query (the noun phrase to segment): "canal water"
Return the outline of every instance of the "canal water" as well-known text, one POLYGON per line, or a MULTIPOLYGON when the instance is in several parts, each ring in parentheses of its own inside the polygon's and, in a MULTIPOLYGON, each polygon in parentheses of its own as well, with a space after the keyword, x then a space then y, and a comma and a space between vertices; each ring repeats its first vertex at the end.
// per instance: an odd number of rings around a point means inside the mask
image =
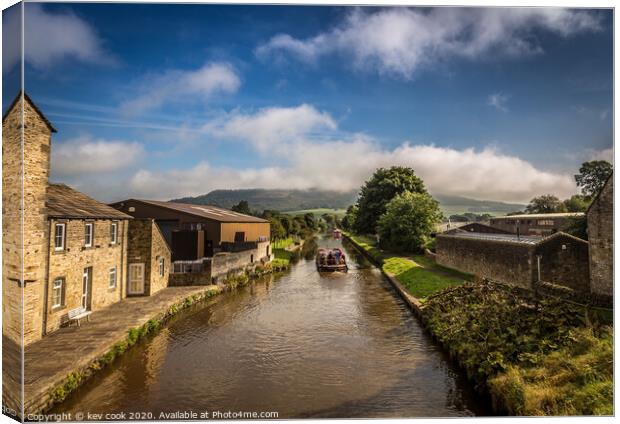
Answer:
POLYGON ((160 412, 193 411, 199 413, 203 411, 277 411, 280 418, 325 417, 436 417, 485 415, 491 412, 461 374, 428 336, 379 271, 372 266, 345 241, 322 238, 317 241, 321 247, 343 245, 350 268, 347 274, 319 274, 315 268, 312 249, 308 249, 290 271, 252 284, 184 312, 156 335, 136 346, 84 385, 53 412, 147 412, 145 417, 160 418, 160 412))

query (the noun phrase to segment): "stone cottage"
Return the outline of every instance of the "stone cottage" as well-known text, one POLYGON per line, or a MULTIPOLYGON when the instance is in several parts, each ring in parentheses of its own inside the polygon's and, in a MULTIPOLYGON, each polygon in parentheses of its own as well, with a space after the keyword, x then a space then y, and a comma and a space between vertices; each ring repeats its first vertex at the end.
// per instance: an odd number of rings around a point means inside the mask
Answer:
POLYGON ((134 296, 153 295, 158 291, 168 286, 169 276, 171 269, 171 251, 158 225, 154 219, 143 219, 137 218, 129 221, 128 246, 128 275, 127 296, 134 296))
POLYGON ((49 184, 51 136, 56 130, 27 95, 20 93, 3 116, 3 268, 3 336, 19 345, 32 343, 67 320, 69 311, 79 308, 95 311, 120 300, 126 295, 127 243, 128 223, 131 217, 62 184, 49 184))
POLYGON ((601 191, 591 204, 587 212, 587 229, 590 248, 589 261, 590 259, 590 269, 591 289, 593 294, 598 297, 604 303, 612 304, 613 288, 613 173, 606 182, 601 191))

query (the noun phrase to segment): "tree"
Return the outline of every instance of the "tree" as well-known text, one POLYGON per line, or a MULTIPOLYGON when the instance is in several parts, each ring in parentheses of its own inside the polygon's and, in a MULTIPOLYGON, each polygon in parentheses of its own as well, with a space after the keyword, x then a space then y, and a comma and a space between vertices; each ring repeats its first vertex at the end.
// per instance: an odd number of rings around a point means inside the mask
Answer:
POLYGON ((279 218, 275 216, 271 216, 268 220, 269 220, 271 229, 271 239, 273 240, 277 240, 285 238, 287 234, 279 218))
POLYGON ((547 213, 566 212, 566 208, 564 204, 555 196, 547 194, 532 199, 526 208, 526 213, 530 214, 543 213, 547 213))
POLYGON ((241 200, 238 204, 233 206, 231 209, 232 211, 248 215, 251 215, 251 210, 250 210, 248 202, 245 200, 241 200))
POLYGON ((352 205, 347 208, 346 213, 341 222, 342 225, 344 229, 349 230, 353 230, 354 228, 355 223, 357 219, 357 215, 358 209, 356 205, 352 205))
POLYGON ((579 169, 579 174, 574 176, 577 186, 581 187, 582 194, 592 199, 599 193, 606 181, 613 172, 613 167, 609 162, 601 160, 584 162, 579 169))
POLYGON ((413 193, 407 191, 394 197, 386 206, 385 212, 378 221, 378 229, 381 240, 381 244, 395 250, 411 252, 419 251, 429 239, 431 233, 435 231, 435 227, 443 218, 438 202, 426 193, 413 193))
POLYGON ((386 206, 394 197, 407 191, 413 193, 419 193, 426 194, 427 192, 421 179, 417 177, 413 169, 406 167, 394 166, 388 169, 382 168, 377 169, 371 178, 361 189, 357 205, 358 209, 357 218, 355 224, 355 229, 358 233, 362 234, 375 233, 379 217, 385 212, 386 206))
POLYGON ((304 214, 303 218, 305 222, 307 228, 313 230, 317 229, 318 227, 315 216, 313 213, 309 212, 305 214, 304 214))
POLYGON ((564 200, 563 203, 565 207, 568 212, 582 212, 586 211, 590 203, 590 202, 585 196, 581 195, 573 195, 568 199, 564 200))

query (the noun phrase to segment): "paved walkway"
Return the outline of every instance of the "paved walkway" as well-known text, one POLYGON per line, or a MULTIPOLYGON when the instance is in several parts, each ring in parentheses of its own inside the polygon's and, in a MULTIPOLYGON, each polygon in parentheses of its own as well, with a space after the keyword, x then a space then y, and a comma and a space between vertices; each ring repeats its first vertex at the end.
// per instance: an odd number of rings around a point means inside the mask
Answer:
MULTIPOLYGON (((92 361, 104 354, 117 342, 125 338, 129 329, 140 326, 150 319, 165 311, 171 306, 195 294, 217 288, 217 286, 195 286, 191 287, 168 287, 152 296, 127 298, 104 309, 91 313, 90 322, 83 321, 81 327, 74 325, 60 329, 27 346, 25 354, 25 394, 27 410, 29 405, 38 405, 45 401, 47 393, 62 381, 69 373, 89 366, 92 361)), ((20 354, 8 351, 3 354, 4 370, 10 374, 3 379, 4 389, 18 394, 19 387, 10 387, 19 381, 19 363, 6 364, 7 360, 11 362, 20 354)), ((3 345, 5 349, 17 349, 13 343, 3 345)))

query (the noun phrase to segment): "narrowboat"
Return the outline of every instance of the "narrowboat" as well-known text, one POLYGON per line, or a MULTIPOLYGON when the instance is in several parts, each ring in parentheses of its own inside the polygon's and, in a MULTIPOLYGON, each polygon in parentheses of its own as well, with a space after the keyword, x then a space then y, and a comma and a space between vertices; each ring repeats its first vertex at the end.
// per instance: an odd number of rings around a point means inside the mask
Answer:
POLYGON ((322 248, 318 251, 316 258, 316 264, 318 272, 336 272, 334 271, 344 272, 348 271, 348 267, 346 262, 346 258, 343 251, 339 248, 328 249, 322 248))
POLYGON ((333 230, 332 236, 334 239, 338 239, 338 240, 342 238, 342 234, 340 230, 338 229, 334 229, 336 230, 333 230))

